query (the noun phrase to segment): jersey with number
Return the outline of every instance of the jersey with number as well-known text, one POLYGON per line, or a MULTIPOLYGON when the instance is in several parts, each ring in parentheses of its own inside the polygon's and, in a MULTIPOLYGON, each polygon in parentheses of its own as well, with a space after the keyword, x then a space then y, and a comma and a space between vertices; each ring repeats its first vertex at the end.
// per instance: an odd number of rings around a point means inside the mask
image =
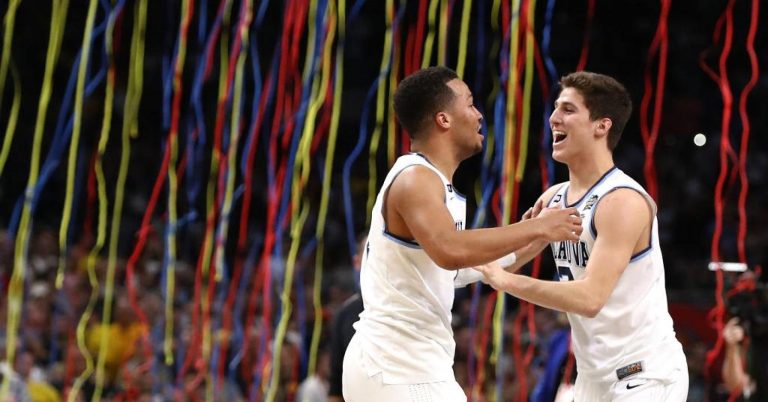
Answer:
POLYGON ((361 270, 361 291, 364 307, 359 320, 355 325, 356 334, 367 357, 363 365, 370 376, 381 372, 384 384, 410 384, 454 380, 453 365, 455 345, 451 324, 451 310, 454 298, 453 280, 457 273, 439 267, 416 242, 398 237, 388 232, 383 216, 386 195, 393 180, 405 169, 414 165, 424 166, 434 171, 444 185, 445 203, 453 218, 457 231, 464 228, 466 204, 465 198, 456 192, 449 180, 420 154, 409 154, 400 157, 387 175, 372 210, 372 219, 361 270))
MULTIPOLYGON (((598 234, 594 222, 594 215, 602 198, 616 189, 629 188, 641 194, 652 208, 653 218, 651 234, 648 247, 631 256, 627 266, 601 311, 593 318, 571 313, 567 314, 572 330, 572 343, 579 375, 597 381, 615 381, 629 375, 642 371, 645 377, 662 376, 666 370, 668 357, 680 350, 681 346, 675 336, 672 320, 668 312, 663 261, 659 244, 655 202, 642 187, 618 168, 613 167, 579 200, 567 200, 569 182, 563 183, 549 202, 548 206, 563 205, 577 208, 582 218, 583 231, 578 241, 552 242, 551 246, 560 281, 579 280, 585 276, 590 255, 593 249, 598 234)), ((590 266, 589 269, 600 270, 600 266, 590 266)))

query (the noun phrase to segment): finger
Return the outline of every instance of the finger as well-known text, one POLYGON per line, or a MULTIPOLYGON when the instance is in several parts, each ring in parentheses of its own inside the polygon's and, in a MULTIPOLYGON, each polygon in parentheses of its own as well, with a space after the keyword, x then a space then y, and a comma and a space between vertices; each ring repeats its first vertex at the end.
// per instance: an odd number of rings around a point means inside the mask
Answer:
POLYGON ((542 211, 543 207, 543 202, 540 198, 533 206, 532 215, 534 217, 538 216, 541 211, 542 211))
POLYGON ((582 218, 579 216, 573 215, 569 215, 571 222, 576 225, 581 225, 582 223, 582 218))
POLYGON ((533 209, 534 208, 528 208, 528 210, 522 215, 522 219, 520 220, 527 220, 531 218, 532 217, 533 209))
POLYGON ((579 214, 578 209, 574 207, 564 208, 565 213, 569 214, 570 215, 574 215, 578 216, 579 214))

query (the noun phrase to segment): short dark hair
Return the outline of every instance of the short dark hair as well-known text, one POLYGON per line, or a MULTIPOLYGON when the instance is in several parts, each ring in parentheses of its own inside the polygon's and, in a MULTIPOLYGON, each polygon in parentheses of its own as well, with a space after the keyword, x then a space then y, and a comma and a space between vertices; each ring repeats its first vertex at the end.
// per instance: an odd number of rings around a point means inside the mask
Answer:
POLYGON ((566 75, 560 79, 561 90, 565 88, 575 88, 582 96, 586 106, 590 112, 590 119, 594 121, 600 118, 609 118, 612 122, 608 135, 608 147, 612 152, 616 147, 621 137, 624 128, 631 114, 632 108, 632 102, 629 94, 625 87, 615 79, 609 76, 591 72, 581 71, 566 75))
POLYGON ((429 120, 438 112, 446 108, 456 95, 451 88, 446 85, 449 81, 458 78, 456 72, 444 66, 433 66, 413 73, 401 81, 394 94, 394 109, 398 120, 402 126, 409 134, 411 138, 416 138, 425 128, 429 120))

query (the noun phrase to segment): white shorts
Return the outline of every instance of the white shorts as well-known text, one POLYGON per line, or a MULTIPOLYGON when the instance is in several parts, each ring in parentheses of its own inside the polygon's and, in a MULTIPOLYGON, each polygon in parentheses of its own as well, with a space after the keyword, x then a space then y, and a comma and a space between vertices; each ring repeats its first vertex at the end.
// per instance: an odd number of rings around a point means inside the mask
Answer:
POLYGON ((642 402, 653 401, 676 402, 686 402, 689 385, 687 366, 684 354, 680 351, 679 355, 674 357, 670 363, 674 366, 670 369, 670 374, 664 378, 652 378, 641 373, 613 382, 596 382, 577 376, 574 391, 575 396, 574 401, 579 402, 642 402))
POLYGON ((360 342, 353 337, 346 351, 343 364, 342 381, 342 388, 344 400, 348 402, 389 402, 393 401, 414 402, 467 402, 467 397, 460 385, 455 380, 414 384, 383 384, 382 372, 369 376, 361 363, 364 358, 360 342))

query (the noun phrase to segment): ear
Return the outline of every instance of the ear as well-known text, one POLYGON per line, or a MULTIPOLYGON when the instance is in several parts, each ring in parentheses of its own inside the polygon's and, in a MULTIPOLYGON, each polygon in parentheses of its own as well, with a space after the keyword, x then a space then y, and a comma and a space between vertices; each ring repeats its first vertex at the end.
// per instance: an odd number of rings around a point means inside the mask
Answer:
POLYGON ((607 136, 612 126, 612 120, 609 118, 601 118, 596 121, 597 125, 596 128, 595 135, 599 137, 607 136))
POLYGON ((451 124, 450 116, 445 112, 438 112, 435 116, 435 122, 437 126, 443 129, 449 129, 451 124))

